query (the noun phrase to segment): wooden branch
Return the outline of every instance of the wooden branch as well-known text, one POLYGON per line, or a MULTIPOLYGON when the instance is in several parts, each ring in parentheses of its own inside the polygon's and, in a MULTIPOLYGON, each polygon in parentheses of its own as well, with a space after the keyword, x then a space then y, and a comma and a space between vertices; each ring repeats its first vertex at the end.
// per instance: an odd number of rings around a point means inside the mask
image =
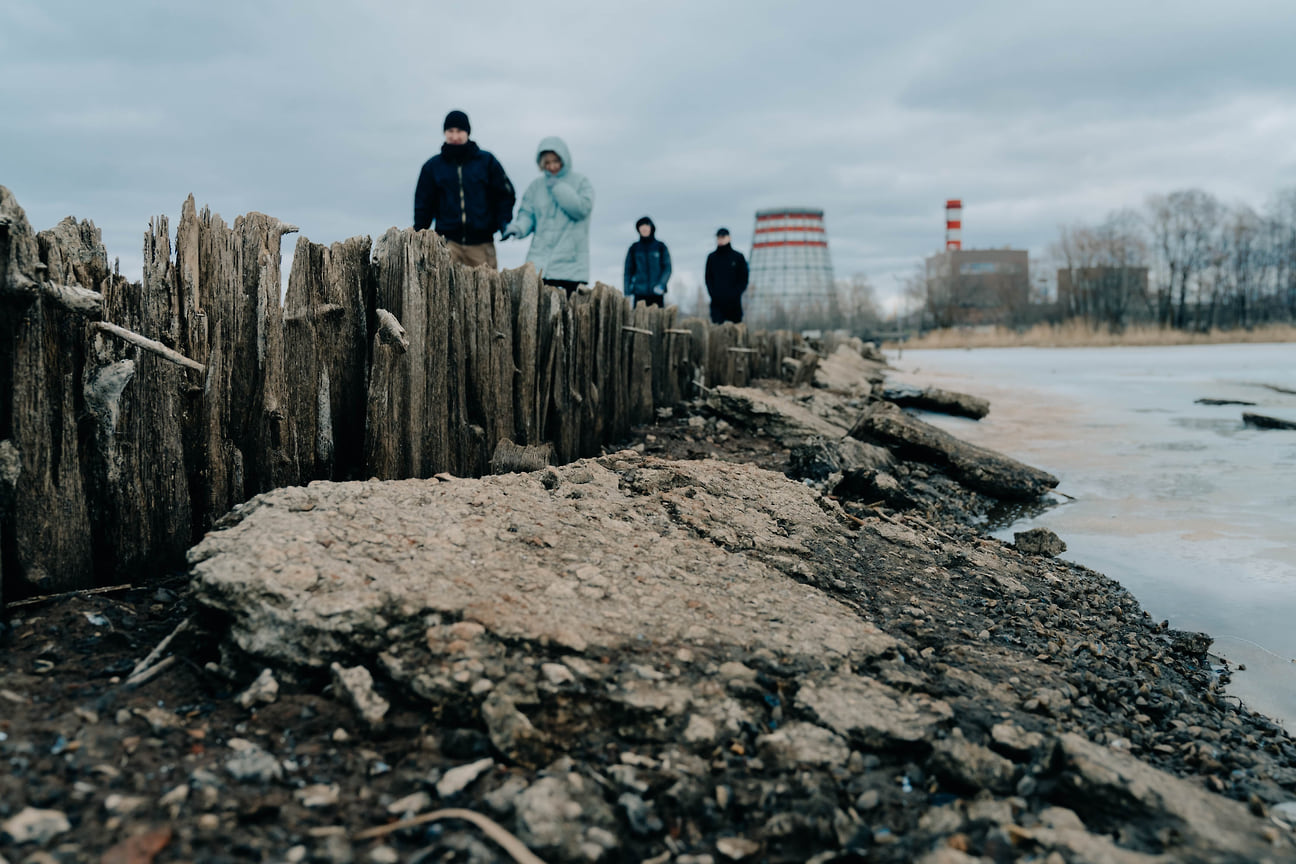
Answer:
POLYGON ((652 336, 654 331, 627 325, 623 325, 622 328, 623 331, 631 332, 644 335, 652 336))
POLYGON ((662 332, 669 334, 689 336, 690 338, 693 334, 689 329, 667 328, 662 332))
POLYGON ((755 354, 759 353, 758 349, 747 348, 743 347, 730 347, 726 350, 730 352, 740 353, 755 354))
POLYGON ((158 342, 109 322, 99 321, 91 323, 93 329, 111 334, 127 342, 149 351, 169 361, 203 374, 207 370, 205 366, 158 342))
POLYGON ((545 862, 529 850, 520 840, 497 823, 485 816, 470 810, 458 808, 446 808, 362 831, 354 835, 352 839, 356 841, 372 839, 383 837, 400 830, 446 819, 458 819, 472 823, 497 844, 518 864, 545 864, 545 862))
POLYGON ((135 667, 125 683, 128 687, 152 677, 152 673, 143 678, 162 655, 165 650, 178 635, 188 629, 192 618, 186 618, 141 661, 135 667))
POLYGON ((129 584, 120 584, 118 585, 36 596, 6 604, 4 608, 11 609, 30 606, 80 596, 98 595, 128 590, 136 586, 129 584))
POLYGON ((408 352, 410 344, 404 328, 396 317, 386 309, 377 309, 376 314, 379 324, 377 335, 380 340, 386 344, 399 347, 402 353, 408 352))
POLYGON ((125 681, 125 686, 129 688, 134 688, 146 683, 161 674, 175 664, 177 661, 176 655, 171 655, 137 675, 133 675, 125 681))

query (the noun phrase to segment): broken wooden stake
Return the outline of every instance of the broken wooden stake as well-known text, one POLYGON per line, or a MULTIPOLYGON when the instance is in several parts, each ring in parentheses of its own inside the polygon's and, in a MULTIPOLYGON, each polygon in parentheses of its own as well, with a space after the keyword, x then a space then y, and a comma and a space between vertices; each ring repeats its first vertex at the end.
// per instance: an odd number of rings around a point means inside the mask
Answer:
POLYGON ((149 351, 171 362, 189 369, 202 373, 206 372, 206 367, 161 343, 109 322, 100 321, 91 323, 93 329, 113 335, 127 342, 149 351))

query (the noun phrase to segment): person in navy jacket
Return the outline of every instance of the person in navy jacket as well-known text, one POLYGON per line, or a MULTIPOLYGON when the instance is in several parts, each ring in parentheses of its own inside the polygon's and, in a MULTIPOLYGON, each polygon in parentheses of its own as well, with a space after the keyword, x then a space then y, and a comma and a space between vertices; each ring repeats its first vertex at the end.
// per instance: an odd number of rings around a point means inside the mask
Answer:
POLYGON ((630 246, 626 256, 624 268, 624 294, 635 301, 658 306, 662 306, 672 270, 670 255, 667 246, 655 237, 655 223, 647 215, 636 221, 636 229, 640 235, 638 240, 630 246))
POLYGON ((516 194, 502 166, 494 156, 469 139, 471 127, 465 112, 454 110, 447 115, 443 124, 445 140, 440 153, 423 164, 416 188, 414 204, 414 230, 425 230, 435 224, 435 232, 447 240, 452 259, 471 267, 486 265, 496 269, 497 263, 493 237, 511 221, 516 194))

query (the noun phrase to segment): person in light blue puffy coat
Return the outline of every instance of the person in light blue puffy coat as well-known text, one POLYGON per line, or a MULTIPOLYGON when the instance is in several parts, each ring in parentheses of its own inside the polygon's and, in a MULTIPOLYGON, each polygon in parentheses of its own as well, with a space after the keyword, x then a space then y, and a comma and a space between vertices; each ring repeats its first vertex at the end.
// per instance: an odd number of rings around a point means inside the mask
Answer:
POLYGON ((517 215, 503 230, 502 238, 522 238, 534 234, 527 258, 540 272, 545 283, 564 288, 569 296, 579 284, 589 282, 589 219, 594 203, 594 189, 586 177, 571 170, 572 161, 566 144, 559 137, 547 137, 537 146, 537 163, 543 175, 529 185, 522 198, 517 215))

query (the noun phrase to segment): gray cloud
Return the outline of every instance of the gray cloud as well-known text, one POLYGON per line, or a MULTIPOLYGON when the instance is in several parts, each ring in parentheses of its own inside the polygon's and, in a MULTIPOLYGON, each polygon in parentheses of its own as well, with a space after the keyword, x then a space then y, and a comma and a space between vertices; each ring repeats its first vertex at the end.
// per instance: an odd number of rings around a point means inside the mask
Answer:
MULTIPOLYGON (((1272 190, 1296 183, 1296 88, 1289 71, 1296 11, 1289 3, 930 3, 899 11, 886 4, 801 3, 651 4, 518 3, 365 5, 338 0, 301 4, 100 3, 17 0, 0 6, 0 183, 10 186, 39 228, 70 214, 94 220, 129 274, 138 271, 140 236, 154 213, 175 215, 188 192, 228 218, 255 208, 299 225, 310 239, 324 243, 408 223, 417 168, 440 144, 440 120, 451 107, 469 111, 477 140, 499 157, 520 189, 535 176, 534 142, 551 133, 568 139, 576 165, 597 187, 592 256, 595 277, 619 284, 622 258, 638 215, 652 214, 685 282, 696 284, 716 226, 727 225, 745 250, 757 207, 799 204, 824 207, 837 274, 868 273, 885 295, 922 255, 941 246, 944 198, 965 198, 965 243, 1044 250, 1060 223, 1096 219, 1112 208, 1140 205, 1146 195, 1192 185, 1258 206, 1272 190)), ((502 244, 501 263, 520 264, 526 243, 502 244)))

